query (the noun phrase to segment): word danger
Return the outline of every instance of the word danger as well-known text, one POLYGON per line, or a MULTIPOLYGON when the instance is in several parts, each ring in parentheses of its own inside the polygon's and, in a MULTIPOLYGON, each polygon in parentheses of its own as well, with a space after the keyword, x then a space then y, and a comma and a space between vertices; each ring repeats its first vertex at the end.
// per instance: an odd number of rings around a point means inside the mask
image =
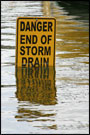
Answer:
POLYGON ((27 23, 26 23, 22 21, 21 20, 20 27, 20 31, 53 31, 52 28, 52 24, 53 26, 52 22, 48 22, 44 21, 45 22, 37 21, 33 21, 35 22, 31 21, 29 22, 28 20, 27 23))

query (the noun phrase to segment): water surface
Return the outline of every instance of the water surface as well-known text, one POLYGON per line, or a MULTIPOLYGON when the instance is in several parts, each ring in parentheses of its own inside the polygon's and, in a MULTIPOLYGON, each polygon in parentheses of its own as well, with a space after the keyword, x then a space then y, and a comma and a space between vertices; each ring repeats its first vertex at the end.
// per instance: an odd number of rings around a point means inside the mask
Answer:
POLYGON ((25 134, 38 133, 44 133, 48 134, 52 133, 67 134, 76 133, 80 134, 85 133, 89 133, 89 121, 88 123, 89 117, 88 113, 89 109, 88 105, 89 97, 88 95, 89 91, 89 34, 88 12, 86 13, 87 17, 83 19, 84 18, 80 16, 84 13, 82 9, 79 15, 73 8, 73 13, 71 14, 69 9, 65 8, 65 4, 59 4, 55 2, 46 3, 41 1, 21 1, 23 2, 17 1, 2 1, 1 6, 2 7, 1 12, 1 40, 2 38, 1 45, 1 79, 1 91, 2 115, 1 113, 2 119, 2 123, 1 127, 2 131, 2 134, 20 134, 27 133, 25 134), (26 16, 30 17, 39 16, 39 17, 46 16, 55 17, 57 22, 56 29, 56 57, 55 68, 41 69, 39 68, 29 71, 26 69, 15 69, 15 59, 16 37, 16 19, 20 16, 26 16))

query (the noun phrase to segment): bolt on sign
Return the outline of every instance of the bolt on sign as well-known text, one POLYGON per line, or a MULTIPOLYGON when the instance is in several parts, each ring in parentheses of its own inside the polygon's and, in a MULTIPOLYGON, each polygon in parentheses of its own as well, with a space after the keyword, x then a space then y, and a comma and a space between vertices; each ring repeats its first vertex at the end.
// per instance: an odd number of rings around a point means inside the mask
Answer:
POLYGON ((43 66, 41 67, 50 66, 54 66, 55 64, 55 46, 56 22, 55 18, 51 18, 29 17, 19 17, 17 20, 17 24, 16 41, 16 67, 36 67, 43 66))

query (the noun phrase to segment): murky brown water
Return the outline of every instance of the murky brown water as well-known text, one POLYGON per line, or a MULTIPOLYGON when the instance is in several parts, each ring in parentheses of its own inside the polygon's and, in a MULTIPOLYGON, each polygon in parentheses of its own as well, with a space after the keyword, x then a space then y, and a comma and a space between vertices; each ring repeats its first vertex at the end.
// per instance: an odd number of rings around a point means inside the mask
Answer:
POLYGON ((2 115, 1 113, 2 119, 1 127, 2 131, 2 134, 20 134, 27 133, 25 134, 38 133, 48 133, 46 134, 55 133, 63 134, 78 133, 80 134, 85 133, 89 133, 89 114, 88 116, 89 109, 88 105, 89 97, 88 95, 89 91, 89 34, 88 29, 89 31, 89 26, 88 19, 81 17, 78 15, 71 15, 68 10, 65 10, 63 6, 58 5, 57 2, 51 2, 48 4, 41 1, 34 2, 30 1, 10 1, 6 2, 2 1, 1 5, 2 9, 1 16, 2 21, 1 28, 2 35, 1 36, 2 41, 1 42, 1 76, 1 80, 2 86, 1 84, 2 115), (56 43, 56 64, 55 69, 51 67, 47 69, 38 68, 29 70, 25 69, 24 70, 20 69, 15 70, 15 58, 16 36, 16 19, 20 16, 48 16, 55 17, 57 22, 56 43))

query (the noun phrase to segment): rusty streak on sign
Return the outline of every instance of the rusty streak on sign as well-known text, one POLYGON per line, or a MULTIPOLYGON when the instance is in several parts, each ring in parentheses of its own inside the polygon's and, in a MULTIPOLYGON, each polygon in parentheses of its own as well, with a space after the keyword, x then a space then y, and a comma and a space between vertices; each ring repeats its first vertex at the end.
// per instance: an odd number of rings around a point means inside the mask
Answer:
POLYGON ((56 22, 55 18, 48 18, 32 17, 19 17, 17 20, 16 44, 16 67, 36 67, 43 66, 41 67, 50 66, 54 66, 55 64, 55 42, 56 26, 56 22))

